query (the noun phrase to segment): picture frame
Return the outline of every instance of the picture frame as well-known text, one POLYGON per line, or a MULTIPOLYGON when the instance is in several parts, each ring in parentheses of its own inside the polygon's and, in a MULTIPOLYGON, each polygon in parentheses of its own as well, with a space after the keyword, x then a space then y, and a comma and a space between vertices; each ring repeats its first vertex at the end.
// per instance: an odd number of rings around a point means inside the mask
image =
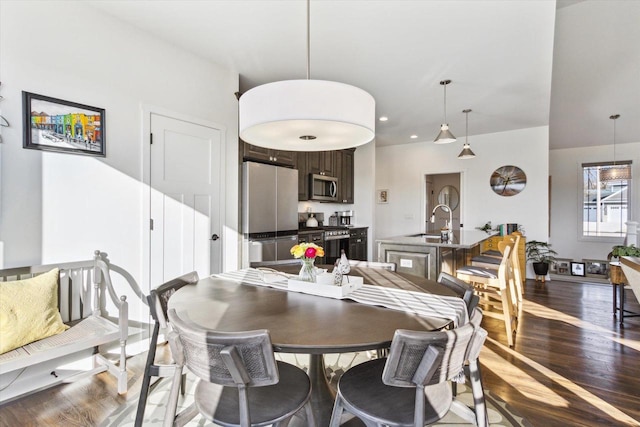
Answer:
POLYGON ((590 259, 583 259, 586 265, 585 270, 586 277, 606 279, 609 277, 609 265, 608 261, 604 260, 590 259))
POLYGON ((23 148, 47 151, 51 151, 102 157, 106 157, 105 130, 105 109, 65 100, 23 91, 23 148))
POLYGON ((389 190, 387 189, 380 189, 382 190, 377 190, 377 203, 381 204, 385 204, 388 203, 389 190))
POLYGON ((562 275, 570 275, 571 272, 570 265, 571 260, 567 259, 556 259, 555 263, 555 274, 562 275))
POLYGON ((573 262, 573 261, 570 263, 571 267, 571 275, 574 276, 578 276, 585 277, 585 268, 586 264, 583 262, 573 262))

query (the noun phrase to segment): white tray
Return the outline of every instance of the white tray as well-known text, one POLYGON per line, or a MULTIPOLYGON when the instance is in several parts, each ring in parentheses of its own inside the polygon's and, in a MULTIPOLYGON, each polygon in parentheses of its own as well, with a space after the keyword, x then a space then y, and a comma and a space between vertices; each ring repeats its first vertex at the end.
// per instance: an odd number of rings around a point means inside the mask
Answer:
POLYGON ((315 283, 297 280, 295 279, 288 279, 288 290, 293 291, 300 292, 320 296, 340 299, 348 297, 349 294, 360 288, 363 284, 363 278, 355 276, 343 276, 343 286, 337 286, 333 285, 333 275, 329 273, 317 275, 317 282, 315 283))

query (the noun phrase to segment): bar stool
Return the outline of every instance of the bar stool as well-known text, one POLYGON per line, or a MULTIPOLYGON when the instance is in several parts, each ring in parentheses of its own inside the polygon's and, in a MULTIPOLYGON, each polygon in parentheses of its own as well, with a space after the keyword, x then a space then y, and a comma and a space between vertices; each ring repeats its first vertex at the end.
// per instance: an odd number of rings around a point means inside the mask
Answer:
POLYGON ((512 268, 510 258, 514 246, 505 242, 500 242, 500 246, 503 252, 502 260, 497 270, 473 266, 468 266, 458 269, 456 273, 457 277, 473 285, 480 297, 480 305, 485 306, 484 316, 495 318, 504 321, 507 335, 507 340, 509 347, 514 347, 514 338, 517 328, 517 296, 514 295, 515 291, 512 268))

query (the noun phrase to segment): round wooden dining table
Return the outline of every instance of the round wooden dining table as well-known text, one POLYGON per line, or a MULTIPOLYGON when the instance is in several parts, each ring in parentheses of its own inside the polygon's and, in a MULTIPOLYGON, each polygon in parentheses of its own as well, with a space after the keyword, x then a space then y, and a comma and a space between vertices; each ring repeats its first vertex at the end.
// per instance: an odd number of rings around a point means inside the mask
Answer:
MULTIPOLYGON (((446 319, 425 317, 380 307, 356 303, 347 299, 335 299, 242 283, 232 280, 213 277, 208 277, 199 280, 196 284, 184 286, 170 298, 168 306, 174 309, 181 318, 187 316, 197 324, 216 331, 235 332, 262 329, 269 329, 274 351, 281 352, 310 354, 309 376, 312 382, 312 405, 318 426, 328 426, 335 394, 328 383, 324 369, 323 354, 382 349, 389 347, 396 329, 423 330, 439 330, 449 325, 450 321, 446 319)), ((452 295, 449 290, 435 282, 416 277, 413 281, 417 289, 442 295, 452 295)), ((365 275, 367 268, 352 269, 351 275, 365 275)))

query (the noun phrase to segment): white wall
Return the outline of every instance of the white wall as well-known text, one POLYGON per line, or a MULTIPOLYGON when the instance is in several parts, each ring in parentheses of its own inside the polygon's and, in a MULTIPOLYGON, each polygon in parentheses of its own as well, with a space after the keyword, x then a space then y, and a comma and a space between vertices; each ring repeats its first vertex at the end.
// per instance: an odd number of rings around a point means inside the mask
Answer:
MULTIPOLYGON (((140 281, 142 260, 142 237, 147 225, 142 215, 143 198, 142 175, 142 104, 151 105, 221 124, 226 127, 226 152, 227 176, 225 224, 228 230, 238 231, 237 102, 232 94, 239 88, 237 74, 159 41, 80 2, 27 2, 3 0, 0 4, 0 73, 2 84, 2 113, 13 126, 3 129, 1 151, 1 184, 0 239, 4 245, 4 267, 90 258, 94 249, 106 250, 112 262, 122 266, 140 281), (22 149, 21 90, 106 108, 106 158, 95 158, 76 155, 22 149)), ((235 269, 237 265, 238 243, 237 236, 229 236, 225 243, 225 269, 235 269)), ((144 291, 148 290, 148 284, 140 283, 144 291)))
POLYGON ((430 141, 402 145, 379 147, 376 154, 376 189, 388 189, 389 204, 376 204, 376 234, 378 238, 418 233, 424 231, 425 209, 425 175, 459 172, 463 173, 461 191, 461 221, 465 229, 473 229, 491 221, 493 225, 504 223, 517 223, 523 225, 527 239, 547 240, 548 214, 548 126, 468 137, 470 144, 477 157, 473 159, 463 160, 456 158, 463 147, 459 141, 453 144, 437 145, 430 141), (503 197, 494 193, 489 185, 490 176, 495 169, 504 165, 519 166, 527 175, 527 183, 523 192, 511 197, 503 197))
MULTIPOLYGON (((550 173, 552 178, 551 191, 551 242, 559 257, 577 260, 583 259, 606 259, 607 255, 615 244, 621 244, 624 238, 613 238, 596 242, 579 238, 579 224, 582 212, 581 207, 582 183, 580 179, 581 164, 585 163, 613 161, 613 150, 611 145, 600 146, 555 150, 550 151, 550 173)), ((640 142, 624 144, 616 144, 616 160, 632 160, 631 220, 639 221, 640 212, 640 142)))

